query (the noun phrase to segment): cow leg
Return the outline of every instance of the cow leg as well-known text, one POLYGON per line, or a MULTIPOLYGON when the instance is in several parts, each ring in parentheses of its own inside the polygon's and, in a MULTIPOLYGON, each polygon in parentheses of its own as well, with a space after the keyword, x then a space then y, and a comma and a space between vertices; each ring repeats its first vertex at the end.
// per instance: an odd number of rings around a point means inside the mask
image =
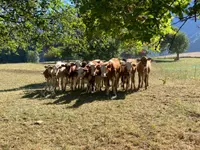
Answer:
POLYGON ((110 99, 114 99, 117 98, 117 78, 113 77, 115 78, 112 78, 112 88, 114 96, 110 99))
MULTIPOLYGON (((132 81, 131 87, 133 84, 134 91, 136 89, 135 84, 135 73, 134 72, 132 76, 132 80, 131 83, 132 81)), ((132 87, 131 88, 132 90, 132 87)))
POLYGON ((147 89, 147 79, 146 74, 144 77, 145 89, 147 89))
POLYGON ((70 87, 72 91, 73 89, 73 77, 71 77, 71 84, 70 87))
POLYGON ((82 90, 86 87, 84 86, 85 84, 85 79, 83 77, 81 84, 81 88, 82 90))
POLYGON ((142 74, 138 73, 138 91, 139 89, 141 86, 140 87, 141 81, 141 75, 142 74))
POLYGON ((64 91, 66 91, 66 87, 68 82, 68 77, 65 77, 64 87, 64 91))
POLYGON ((60 90, 63 91, 64 87, 63 89, 64 80, 63 82, 64 78, 62 77, 60 77, 60 83, 61 81, 60 86, 60 90))
POLYGON ((75 91, 77 88, 77 81, 78 81, 77 77, 74 77, 73 82, 74 80, 73 85, 75 91))
POLYGON ((130 76, 127 77, 126 87, 126 91, 130 90, 129 89, 130 80, 130 76))
POLYGON ((122 76, 121 79, 121 86, 124 91, 124 76, 122 76))
POLYGON ((106 76, 106 78, 104 78, 105 89, 106 91, 106 95, 109 95, 109 80, 106 76))
POLYGON ((45 91, 49 90, 48 89, 48 87, 50 91, 50 82, 48 81, 50 81, 47 77, 44 90, 45 91))
POLYGON ((145 82, 145 76, 143 72, 141 75, 141 87, 140 85, 141 89, 143 86, 143 82, 145 82))
POLYGON ((148 75, 145 75, 145 89, 147 89, 148 83, 148 75))

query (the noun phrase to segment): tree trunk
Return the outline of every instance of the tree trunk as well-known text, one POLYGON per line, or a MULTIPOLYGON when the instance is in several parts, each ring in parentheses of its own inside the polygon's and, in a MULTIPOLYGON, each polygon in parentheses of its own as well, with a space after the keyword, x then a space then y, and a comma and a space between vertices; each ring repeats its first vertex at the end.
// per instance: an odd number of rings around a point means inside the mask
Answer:
POLYGON ((175 61, 178 61, 180 59, 179 54, 178 52, 177 54, 177 58, 176 56, 175 61))

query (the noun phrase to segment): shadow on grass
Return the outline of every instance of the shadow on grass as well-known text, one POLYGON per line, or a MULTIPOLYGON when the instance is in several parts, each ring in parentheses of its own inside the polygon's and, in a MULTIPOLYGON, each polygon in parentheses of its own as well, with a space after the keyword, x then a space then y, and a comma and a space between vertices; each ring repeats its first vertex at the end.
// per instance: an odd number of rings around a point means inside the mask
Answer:
MULTIPOLYGON (((47 103, 47 105, 56 104, 54 105, 64 104, 68 104, 72 102, 73 101, 75 101, 75 103, 71 106, 68 108, 77 108, 82 105, 88 103, 90 103, 94 101, 98 101, 115 100, 121 100, 125 99, 126 93, 127 92, 119 91, 118 92, 118 97, 115 99, 111 99, 112 97, 112 92, 110 92, 110 96, 106 96, 106 95, 105 91, 92 93, 87 93, 84 91, 80 90, 61 92, 63 91, 56 91, 56 95, 53 95, 49 92, 45 92, 44 89, 41 88, 44 87, 44 83, 40 83, 42 84, 33 84, 18 88, 17 89, 27 89, 22 97, 23 98, 32 99, 43 100, 46 98, 54 99, 54 101, 52 102, 47 103)), ((11 89, 9 90, 6 91, 11 91, 16 90, 16 89, 11 89)))
POLYGON ((41 83, 39 83, 26 85, 21 87, 15 88, 10 89, 0 90, 0 92, 9 92, 21 90, 35 89, 40 89, 44 87, 45 86, 45 82, 41 83))
MULTIPOLYGON (((77 108, 82 105, 88 103, 90 103, 94 101, 101 101, 112 100, 112 99, 111 100, 111 97, 106 96, 105 91, 92 93, 87 93, 80 90, 76 90, 78 91, 70 91, 66 92, 63 96, 59 97, 58 99, 51 103, 47 103, 50 104, 68 104, 75 100, 77 101, 71 106, 68 108, 77 108)), ((120 100, 125 99, 125 97, 126 93, 121 91, 118 92, 118 97, 115 99, 113 99, 114 100, 120 100)))
POLYGON ((164 60, 166 59, 158 59, 154 60, 154 62, 159 63, 171 63, 175 62, 174 59, 169 59, 171 60, 168 59, 164 60))
POLYGON ((49 91, 45 91, 45 90, 41 88, 39 89, 34 89, 26 90, 24 96, 21 97, 24 98, 35 99, 39 99, 39 100, 47 98, 53 99, 57 98, 55 97, 58 96, 64 93, 61 91, 56 91, 56 94, 51 94, 53 93, 49 91))

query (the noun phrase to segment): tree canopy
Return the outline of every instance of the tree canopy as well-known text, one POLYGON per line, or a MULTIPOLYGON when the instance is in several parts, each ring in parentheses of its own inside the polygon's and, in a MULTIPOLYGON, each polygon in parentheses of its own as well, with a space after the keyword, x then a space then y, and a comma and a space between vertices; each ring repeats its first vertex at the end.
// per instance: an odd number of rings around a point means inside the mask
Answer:
POLYGON ((194 5, 190 0, 119 0, 108 0, 71 0, 74 5, 69 5, 64 2, 64 0, 36 0, 32 1, 22 0, 0 0, 0 50, 6 51, 17 51, 17 49, 32 50, 49 50, 54 52, 50 54, 69 55, 73 54, 88 57, 95 55, 102 56, 101 54, 107 50, 107 56, 115 56, 120 48, 125 49, 140 49, 145 46, 149 49, 157 48, 162 38, 164 38, 166 34, 173 33, 171 22, 173 17, 179 17, 180 21, 184 22, 191 18, 197 18, 200 13, 200 2, 196 1, 194 5))
POLYGON ((196 14, 199 14, 200 9, 200 3, 196 1, 195 5, 190 3, 192 0, 154 0, 156 1, 148 0, 108 0, 101 0, 96 1, 92 0, 74 0, 75 5, 80 9, 81 16, 83 17, 83 20, 87 27, 87 33, 90 37, 96 34, 101 35, 108 34, 113 36, 111 37, 119 37, 123 40, 133 43, 141 42, 152 47, 158 46, 155 44, 159 44, 160 39, 165 35, 173 32, 171 25, 172 18, 177 15, 182 22, 189 18, 196 17, 196 14))
POLYGON ((179 54, 184 52, 188 49, 189 45, 189 41, 187 35, 183 32, 178 32, 176 36, 175 35, 175 38, 173 34, 170 34, 166 35, 164 39, 161 43, 161 51, 166 51, 166 50, 171 54, 172 54, 176 53, 177 55, 176 60, 179 60, 179 54))

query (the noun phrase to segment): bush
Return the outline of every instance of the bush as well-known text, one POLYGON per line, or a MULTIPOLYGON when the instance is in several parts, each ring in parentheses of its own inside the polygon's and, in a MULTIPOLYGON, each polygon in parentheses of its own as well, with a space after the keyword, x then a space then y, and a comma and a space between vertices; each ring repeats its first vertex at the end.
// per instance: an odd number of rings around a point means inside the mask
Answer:
POLYGON ((39 53, 36 51, 28 51, 27 54, 27 62, 38 63, 39 61, 39 53))
POLYGON ((61 57, 60 50, 57 48, 51 47, 51 49, 44 54, 44 57, 45 61, 55 61, 60 59, 61 57))

